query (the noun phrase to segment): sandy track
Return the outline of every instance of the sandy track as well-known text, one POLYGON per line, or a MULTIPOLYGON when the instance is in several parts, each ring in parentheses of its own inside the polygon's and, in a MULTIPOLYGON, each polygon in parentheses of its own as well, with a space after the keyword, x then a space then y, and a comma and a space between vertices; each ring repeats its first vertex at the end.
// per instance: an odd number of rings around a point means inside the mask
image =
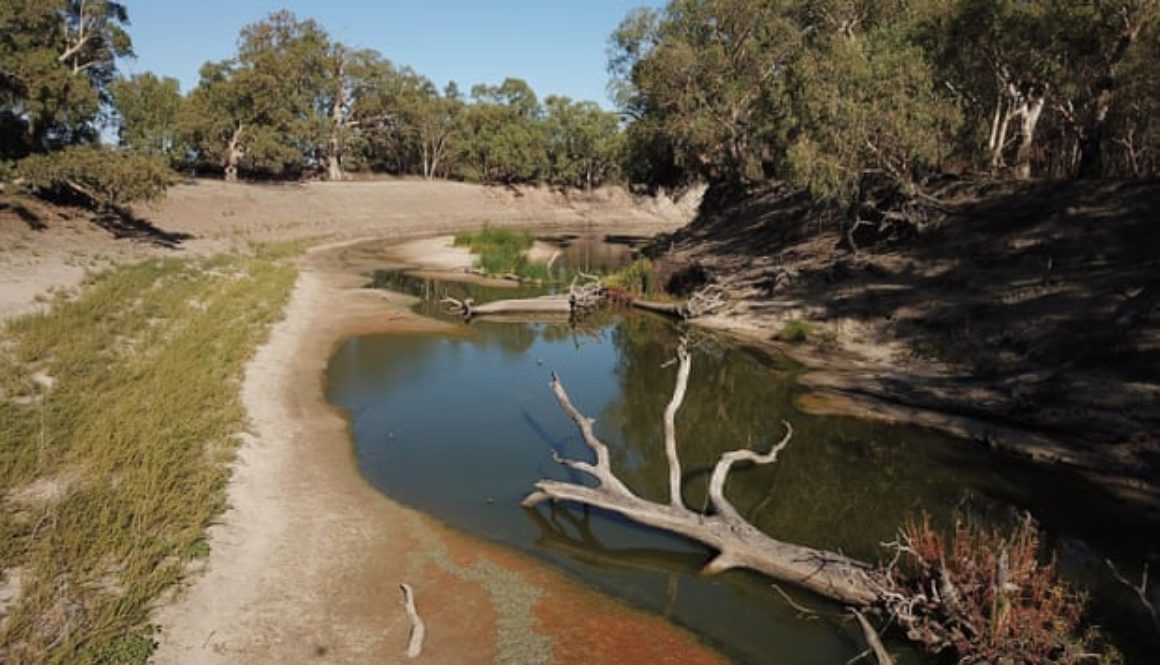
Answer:
MULTIPOLYGON (((517 199, 480 188, 444 183, 392 182, 262 188, 208 183, 175 188, 165 203, 146 211, 151 222, 166 230, 193 234, 180 253, 211 253, 260 241, 324 237, 346 241, 307 254, 285 316, 247 368, 242 394, 252 429, 243 442, 228 491, 230 507, 210 533, 211 555, 155 612, 159 644, 156 663, 402 662, 410 627, 397 585, 411 583, 428 630, 422 661, 438 663, 504 662, 509 663, 720 662, 720 658, 682 630, 586 589, 527 558, 462 535, 377 493, 358 474, 344 418, 322 400, 322 371, 333 347, 347 336, 369 331, 430 329, 433 324, 406 311, 404 299, 360 289, 362 271, 382 263, 378 248, 350 240, 430 234, 489 223, 526 226, 572 225, 618 221, 660 230, 685 219, 677 208, 635 208, 616 196, 582 204, 563 203, 542 192, 517 199)), ((48 230, 33 233, 0 214, 0 318, 38 307, 32 296, 50 285, 74 285, 87 268, 173 253, 146 245, 112 241, 80 220, 55 220, 48 230)))

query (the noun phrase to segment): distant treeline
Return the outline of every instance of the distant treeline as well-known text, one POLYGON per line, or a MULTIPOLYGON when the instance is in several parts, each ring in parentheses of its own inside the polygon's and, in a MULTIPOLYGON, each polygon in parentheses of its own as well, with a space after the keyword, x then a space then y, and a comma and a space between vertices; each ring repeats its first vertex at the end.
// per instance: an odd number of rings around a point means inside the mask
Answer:
POLYGON ((673 0, 662 10, 640 9, 631 13, 613 34, 610 51, 611 87, 621 108, 633 119, 628 128, 628 177, 667 185, 692 178, 741 184, 775 180, 810 189, 818 197, 844 200, 856 195, 868 177, 913 189, 935 173, 970 172, 1017 178, 1155 177, 1160 158, 1160 80, 1155 73, 1160 57, 1160 1, 1143 0, 673 0))
POLYGON ((355 50, 330 37, 320 24, 281 10, 241 30, 235 57, 203 65, 198 85, 183 96, 176 80, 149 74, 121 77, 115 59, 132 55, 125 6, 106 0, 9 0, 0 6, 0 179, 43 189, 61 188, 114 205, 157 192, 166 167, 255 179, 342 178, 354 170, 488 183, 538 183, 585 189, 615 180, 663 188, 698 181, 739 185, 777 181, 808 189, 823 200, 853 201, 871 180, 914 193, 934 174, 972 172, 1005 177, 1155 177, 1160 147, 1160 79, 1152 72, 1160 56, 1160 0, 675 0, 662 9, 632 11, 609 39, 610 88, 621 112, 552 95, 541 101, 524 81, 510 78, 497 85, 475 85, 466 96, 453 83, 441 90, 425 77, 370 50, 355 50), (93 155, 101 128, 116 128, 122 151, 93 155))
POLYGON ((565 188, 589 189, 619 178, 624 136, 617 115, 593 103, 552 95, 541 101, 526 82, 511 77, 496 85, 475 85, 466 96, 452 83, 442 90, 410 68, 397 66, 375 51, 354 49, 330 37, 319 23, 282 10, 242 29, 235 57, 203 65, 198 85, 183 96, 176 80, 148 73, 126 77, 117 74, 116 59, 133 55, 125 6, 111 1, 15 0, 0 5, 0 181, 15 181, 45 191, 84 196, 103 207, 113 207, 163 191, 166 168, 221 173, 226 179, 342 178, 355 171, 448 178, 487 183, 539 183, 565 188), (101 129, 115 129, 122 150, 99 150, 101 129))

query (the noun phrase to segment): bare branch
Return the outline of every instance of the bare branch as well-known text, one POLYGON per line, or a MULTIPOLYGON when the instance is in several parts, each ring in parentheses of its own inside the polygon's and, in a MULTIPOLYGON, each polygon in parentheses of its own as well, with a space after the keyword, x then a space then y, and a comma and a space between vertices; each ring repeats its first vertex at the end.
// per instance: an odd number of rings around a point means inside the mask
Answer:
POLYGON ((1134 585, 1120 573, 1114 564, 1110 559, 1106 559, 1105 561, 1115 578, 1122 584, 1126 586, 1137 594, 1140 602, 1150 614, 1155 628, 1160 633, 1160 615, 1158 615, 1156 608, 1148 598, 1147 594, 1148 588, 1148 563, 1144 564, 1139 586, 1134 585))
POLYGON ((873 652, 879 665, 893 665, 893 660, 885 648, 876 630, 859 610, 851 608, 851 612, 859 622, 868 645, 873 652))
POLYGON ((681 469, 677 447, 675 427, 675 416, 683 402, 686 393, 691 367, 691 362, 687 347, 687 340, 682 339, 677 349, 677 358, 679 363, 676 381, 671 399, 664 412, 664 447, 669 469, 669 487, 670 505, 677 507, 683 507, 681 484, 681 469))
POLYGON ((708 492, 709 500, 715 511, 719 514, 738 520, 742 519, 739 514, 729 501, 724 497, 724 487, 733 465, 742 461, 749 461, 759 465, 769 464, 775 462, 779 454, 789 443, 793 434, 793 429, 788 421, 783 420, 782 423, 786 430, 782 439, 767 453, 762 455, 749 450, 735 450, 724 454, 717 463, 711 475, 708 492))
POLYGON ((601 487, 617 494, 631 494, 627 487, 613 474, 611 467, 610 454, 607 445, 596 436, 593 430, 594 420, 584 415, 572 404, 566 391, 558 376, 554 372, 549 385, 565 413, 572 419, 577 426, 585 442, 595 455, 596 459, 595 466, 587 465, 582 469, 577 466, 572 467, 582 470, 600 481, 601 487))
MULTIPOLYGON (((790 582, 845 604, 863 607, 873 605, 890 580, 873 567, 840 554, 775 540, 741 518, 730 508, 708 516, 689 509, 682 504, 652 502, 635 494, 612 473, 608 447, 593 433, 593 421, 582 414, 571 402, 558 377, 554 375, 550 386, 562 408, 577 426, 585 442, 595 455, 596 464, 554 458, 599 480, 597 487, 555 480, 541 480, 522 503, 529 509, 546 500, 574 502, 618 513, 641 524, 679 534, 714 548, 719 554, 702 569, 708 574, 741 567, 765 574, 774 579, 790 582)), ((772 462, 788 442, 792 432, 788 427, 786 437, 769 453, 761 456, 746 450, 727 453, 718 467, 718 485, 723 487, 727 473, 734 463, 745 459, 772 462)), ((682 394, 673 402, 679 407, 682 394)), ((681 365, 691 366, 686 358, 681 365)))
POLYGON ((425 636, 425 625, 417 611, 414 599, 414 592, 411 586, 406 583, 399 584, 403 594, 404 608, 412 624, 406 655, 410 659, 414 659, 421 655, 423 643, 425 636))

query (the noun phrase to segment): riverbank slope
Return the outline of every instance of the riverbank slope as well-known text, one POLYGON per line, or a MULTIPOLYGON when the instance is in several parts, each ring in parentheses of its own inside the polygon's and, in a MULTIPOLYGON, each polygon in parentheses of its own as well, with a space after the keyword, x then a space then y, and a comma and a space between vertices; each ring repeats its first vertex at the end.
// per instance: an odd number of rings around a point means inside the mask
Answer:
POLYGON ((936 227, 920 234, 887 234, 859 239, 857 252, 834 220, 825 221, 806 196, 773 187, 702 213, 692 223, 654 243, 659 261, 673 265, 699 264, 734 295, 732 311, 707 322, 779 344, 812 368, 802 380, 814 390, 801 404, 814 412, 853 413, 938 427, 1006 451, 1070 467, 1122 496, 1154 510, 1160 505, 1160 251, 1160 188, 1154 183, 960 183, 944 192, 950 215, 936 227))

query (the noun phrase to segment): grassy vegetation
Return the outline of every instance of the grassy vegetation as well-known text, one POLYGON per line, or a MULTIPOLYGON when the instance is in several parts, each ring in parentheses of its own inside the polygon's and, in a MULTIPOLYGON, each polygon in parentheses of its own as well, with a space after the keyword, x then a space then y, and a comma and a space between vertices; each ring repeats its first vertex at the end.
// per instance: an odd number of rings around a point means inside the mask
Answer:
POLYGON ((238 394, 243 367, 283 309, 296 273, 279 250, 252 257, 231 256, 197 261, 158 260, 112 269, 90 278, 77 295, 57 294, 49 311, 12 320, 4 329, 0 349, 0 575, 19 578, 22 592, 0 631, 0 663, 143 662, 154 646, 147 613, 160 592, 179 578, 192 558, 206 555, 205 529, 224 506, 228 466, 246 419, 238 394))
POLYGON ((814 335, 815 331, 814 325, 807 321, 798 319, 787 321, 778 333, 777 338, 781 341, 794 344, 804 343, 814 335))
POLYGON ((621 269, 607 276, 604 280, 605 285, 610 288, 624 291, 633 296, 658 297, 665 295, 657 283, 652 262, 646 258, 640 258, 621 269))
POLYGON ((468 247, 472 253, 478 255, 477 265, 485 274, 495 276, 515 275, 525 280, 546 282, 551 280, 552 275, 549 268, 545 262, 531 261, 525 255, 534 243, 534 236, 529 232, 498 228, 485 225, 480 232, 456 234, 453 245, 459 247, 468 247))

